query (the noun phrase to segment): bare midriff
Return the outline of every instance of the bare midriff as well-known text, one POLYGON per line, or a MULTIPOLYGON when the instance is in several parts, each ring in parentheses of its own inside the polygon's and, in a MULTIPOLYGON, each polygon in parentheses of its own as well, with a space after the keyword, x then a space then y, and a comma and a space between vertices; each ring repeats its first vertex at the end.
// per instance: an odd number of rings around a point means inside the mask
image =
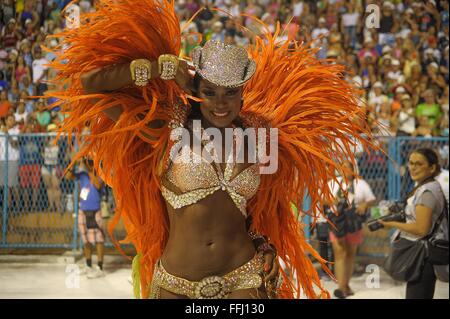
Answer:
POLYGON ((167 204, 170 223, 170 229, 168 241, 163 253, 161 260, 164 267, 170 274, 184 278, 191 281, 199 281, 206 277, 215 275, 222 276, 244 264, 253 258, 255 254, 255 249, 246 229, 245 219, 226 192, 220 190, 192 205, 175 210, 167 204))

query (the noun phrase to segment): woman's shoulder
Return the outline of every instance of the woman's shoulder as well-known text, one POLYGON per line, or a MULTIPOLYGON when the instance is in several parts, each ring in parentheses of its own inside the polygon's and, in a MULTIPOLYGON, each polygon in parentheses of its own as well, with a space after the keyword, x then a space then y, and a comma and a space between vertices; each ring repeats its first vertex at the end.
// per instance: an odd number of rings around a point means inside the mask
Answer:
POLYGON ((429 196, 426 194, 432 194, 435 199, 438 196, 441 191, 442 193, 441 187, 438 181, 434 180, 421 186, 416 189, 415 195, 416 201, 424 196, 429 196))
POLYGON ((241 123, 243 128, 269 128, 270 126, 270 121, 263 116, 259 114, 247 112, 243 112, 239 117, 239 119, 241 123))

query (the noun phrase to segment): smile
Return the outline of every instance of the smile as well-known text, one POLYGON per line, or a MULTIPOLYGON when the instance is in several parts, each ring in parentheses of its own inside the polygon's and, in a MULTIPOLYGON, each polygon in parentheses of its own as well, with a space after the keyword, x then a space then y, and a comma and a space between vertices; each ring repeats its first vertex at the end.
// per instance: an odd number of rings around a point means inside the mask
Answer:
POLYGON ((212 112, 212 113, 215 117, 222 118, 223 118, 229 115, 231 113, 229 112, 212 112))

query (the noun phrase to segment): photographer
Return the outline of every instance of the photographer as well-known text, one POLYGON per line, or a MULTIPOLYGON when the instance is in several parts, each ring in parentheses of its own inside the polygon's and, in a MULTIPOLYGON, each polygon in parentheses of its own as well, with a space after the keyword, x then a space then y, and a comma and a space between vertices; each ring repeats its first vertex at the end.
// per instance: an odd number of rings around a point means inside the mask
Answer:
POLYGON ((80 274, 86 273, 89 279, 104 277, 103 267, 104 247, 104 241, 105 237, 101 209, 101 191, 105 184, 96 173, 93 166, 93 160, 84 158, 80 162, 80 167, 77 173, 73 169, 67 173, 67 178, 77 180, 80 186, 79 203, 78 227, 84 247, 84 253, 86 260, 86 268, 80 274), (97 266, 92 268, 92 251, 95 246, 97 253, 97 266))
POLYGON ((335 260, 335 275, 338 282, 338 288, 333 292, 337 298, 342 299, 354 294, 349 285, 349 282, 353 274, 355 258, 358 246, 362 243, 363 239, 362 224, 365 220, 367 211, 374 205, 376 199, 368 183, 364 180, 355 178, 355 171, 353 165, 348 161, 344 166, 346 173, 347 184, 344 179, 340 178, 340 184, 331 182, 330 187, 336 200, 333 204, 336 208, 337 214, 336 216, 329 207, 327 214, 332 225, 330 225, 330 240, 332 244, 333 252, 335 260), (347 197, 343 197, 345 193, 347 193, 347 197))
MULTIPOLYGON (((440 167, 437 154, 433 150, 426 148, 414 150, 409 157, 408 167, 412 179, 417 185, 407 197, 407 204, 405 210, 406 222, 386 221, 381 220, 378 222, 387 228, 397 228, 398 232, 393 246, 401 240, 407 243, 415 242, 430 234, 436 223, 439 222, 436 228, 448 242, 448 214, 445 214, 447 204, 440 185, 434 178, 440 173, 440 167)), ((435 271, 446 270, 448 279, 448 247, 445 255, 445 249, 439 251, 440 257, 433 254, 433 260, 442 257, 447 259, 447 266, 438 266, 430 258, 432 255, 427 253, 424 259, 424 265, 417 271, 419 272, 418 279, 412 280, 404 279, 407 281, 406 292, 406 299, 432 299, 434 294, 436 279, 435 271)), ((416 257, 413 261, 420 267, 420 260, 416 257)), ((405 263, 402 267, 408 267, 405 263)), ((443 263, 438 263, 438 265, 443 265, 443 263)))

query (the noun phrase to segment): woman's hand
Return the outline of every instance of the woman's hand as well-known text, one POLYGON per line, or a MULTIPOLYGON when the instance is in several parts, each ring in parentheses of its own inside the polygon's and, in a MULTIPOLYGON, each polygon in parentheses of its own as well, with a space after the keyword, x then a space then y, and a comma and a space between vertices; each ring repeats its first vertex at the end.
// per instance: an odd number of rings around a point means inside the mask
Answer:
POLYGON ((358 215, 363 216, 364 216, 368 207, 367 203, 362 203, 356 207, 356 211, 358 215))
POLYGON ((190 95, 193 95, 194 89, 193 76, 190 72, 190 70, 195 70, 195 68, 194 67, 189 65, 186 60, 179 59, 179 63, 177 73, 175 79, 176 82, 184 91, 190 95))
POLYGON ((267 275, 264 277, 264 281, 268 282, 269 281, 273 281, 277 280, 278 276, 279 268, 279 264, 276 258, 276 254, 274 251, 268 250, 266 251, 265 251, 263 256, 265 261, 264 266, 264 273, 267 275))

